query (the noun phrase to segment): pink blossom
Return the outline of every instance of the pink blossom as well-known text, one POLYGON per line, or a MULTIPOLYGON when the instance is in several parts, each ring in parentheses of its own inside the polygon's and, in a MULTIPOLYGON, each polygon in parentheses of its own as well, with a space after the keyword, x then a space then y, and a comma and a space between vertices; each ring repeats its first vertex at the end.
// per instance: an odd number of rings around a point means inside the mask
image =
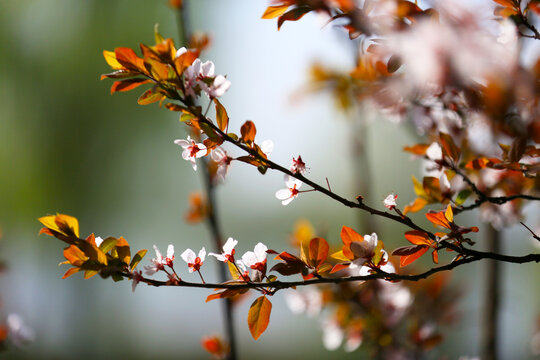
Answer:
POLYGON ((275 195, 277 199, 282 200, 282 205, 288 205, 292 200, 298 196, 299 192, 299 188, 301 187, 302 183, 301 181, 290 176, 286 175, 285 178, 285 183, 287 187, 286 189, 281 189, 276 192, 275 195))
POLYGON ((159 271, 163 270, 164 268, 163 256, 155 244, 153 247, 155 251, 156 257, 152 259, 151 260, 151 265, 144 266, 145 270, 146 275, 152 275, 159 271))
POLYGON ((300 155, 295 159, 293 156, 292 163, 290 169, 291 172, 295 174, 305 174, 306 170, 307 170, 306 165, 303 161, 300 155))
POLYGON ((396 201, 397 197, 397 195, 391 193, 383 200, 384 206, 390 210, 394 210, 397 205, 396 201))
POLYGON ((184 150, 182 154, 183 159, 188 160, 192 163, 192 166, 195 171, 197 170, 196 158, 199 158, 205 156, 207 152, 207 149, 205 145, 201 143, 196 143, 189 135, 187 140, 181 139, 175 140, 174 143, 182 147, 184 150))
POLYGON ((190 273, 195 271, 199 271, 205 259, 206 253, 206 251, 204 247, 199 251, 198 255, 197 255, 190 249, 186 249, 181 255, 182 259, 188 264, 189 270, 190 273))
POLYGON ((139 282, 143 279, 142 275, 142 271, 135 271, 133 272, 132 283, 132 292, 134 292, 139 282))
POLYGON ((222 261, 226 263, 229 261, 234 261, 234 257, 235 251, 234 247, 237 245, 238 241, 233 239, 232 237, 229 237, 227 241, 223 246, 223 253, 221 254, 209 253, 208 255, 216 257, 217 260, 222 261))
POLYGON ((218 164, 217 173, 217 177, 222 181, 224 180, 231 162, 232 158, 227 155, 227 152, 220 147, 218 147, 212 151, 211 156, 212 160, 218 164))

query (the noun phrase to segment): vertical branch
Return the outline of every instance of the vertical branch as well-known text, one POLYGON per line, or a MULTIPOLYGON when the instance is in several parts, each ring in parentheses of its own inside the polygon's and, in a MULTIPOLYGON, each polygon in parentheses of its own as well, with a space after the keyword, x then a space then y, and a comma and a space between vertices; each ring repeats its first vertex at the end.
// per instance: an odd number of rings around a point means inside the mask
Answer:
MULTIPOLYGON (((488 360, 498 360, 497 348, 499 331, 499 321, 500 291, 501 275, 500 277, 501 266, 500 262, 493 260, 489 260, 487 264, 485 301, 484 302, 482 350, 483 355, 482 358, 488 360)), ((487 251, 498 253, 500 252, 501 233, 489 224, 486 234, 488 247, 487 251)))
MULTIPOLYGON (((208 166, 208 160, 206 156, 198 159, 205 188, 205 193, 208 206, 208 210, 207 223, 213 240, 215 253, 221 253, 223 244, 223 238, 220 226, 216 212, 217 207, 217 203, 215 195, 215 189, 208 166)), ((225 327, 225 333, 230 347, 230 351, 228 355, 228 359, 233 360, 237 359, 233 311, 231 298, 228 298, 221 302, 223 305, 223 312, 225 327)), ((184 1, 182 6, 178 7, 176 12, 179 40, 182 45, 187 45, 188 18, 187 15, 187 1, 184 1)), ((218 278, 221 283, 227 281, 227 271, 225 263, 218 264, 218 278)))
MULTIPOLYGON (((352 150, 354 158, 354 162, 353 167, 355 171, 354 177, 356 186, 355 190, 357 195, 364 196, 371 193, 372 187, 372 170, 370 166, 367 148, 367 140, 368 136, 367 131, 368 127, 364 116, 353 117, 352 131, 352 150)), ((360 228, 369 233, 376 232, 376 225, 372 216, 364 212, 358 212, 358 220, 360 228)), ((357 66, 360 60, 361 42, 355 41, 353 47, 354 55, 357 66)), ((361 109, 354 110, 359 113, 361 109)))

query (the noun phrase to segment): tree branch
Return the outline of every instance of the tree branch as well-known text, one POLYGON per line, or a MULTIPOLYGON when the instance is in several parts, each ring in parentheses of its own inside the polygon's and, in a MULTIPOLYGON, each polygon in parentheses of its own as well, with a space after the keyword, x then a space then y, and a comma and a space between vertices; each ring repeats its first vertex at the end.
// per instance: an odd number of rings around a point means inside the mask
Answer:
MULTIPOLYGON (((267 283, 257 282, 211 283, 199 283, 187 282, 182 280, 174 283, 145 278, 140 279, 140 281, 152 286, 171 286, 195 288, 218 289, 259 289, 264 288, 273 290, 273 292, 284 289, 300 286, 306 286, 318 284, 336 284, 348 282, 364 281, 376 279, 381 279, 393 281, 419 281, 439 272, 444 271, 451 270, 459 266, 484 259, 490 259, 510 263, 520 264, 533 262, 540 263, 540 254, 530 254, 523 256, 512 256, 493 253, 476 251, 465 248, 467 254, 471 253, 471 256, 452 262, 446 265, 435 267, 422 273, 410 275, 391 273, 380 271, 376 273, 364 276, 355 276, 336 278, 330 278, 322 277, 315 279, 303 281, 294 281, 288 282, 276 281, 267 283)), ((127 278, 133 278, 133 274, 126 272, 122 272, 121 275, 127 278)))

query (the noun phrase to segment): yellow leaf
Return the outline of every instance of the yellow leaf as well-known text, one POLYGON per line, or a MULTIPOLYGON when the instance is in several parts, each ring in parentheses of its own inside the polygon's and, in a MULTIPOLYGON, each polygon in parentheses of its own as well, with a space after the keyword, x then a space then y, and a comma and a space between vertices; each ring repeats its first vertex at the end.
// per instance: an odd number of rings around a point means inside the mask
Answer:
POLYGON ((453 222, 453 213, 451 205, 448 205, 446 210, 445 215, 446 219, 450 222, 453 222))
POLYGON ((110 51, 104 50, 103 53, 104 57, 106 61, 112 69, 117 70, 123 69, 124 67, 117 61, 115 53, 110 51))
POLYGON ((79 227, 78 220, 74 217, 62 214, 56 214, 58 215, 53 215, 42 217, 38 219, 41 223, 49 229, 62 235, 69 237, 74 236, 78 238, 79 236, 79 227))
POLYGON ((280 5, 276 6, 269 6, 265 11, 261 18, 264 19, 270 19, 275 18, 282 15, 289 7, 289 5, 280 5))
POLYGON ((331 255, 332 258, 345 262, 349 262, 351 260, 344 255, 342 250, 341 250, 337 252, 336 252, 331 255))

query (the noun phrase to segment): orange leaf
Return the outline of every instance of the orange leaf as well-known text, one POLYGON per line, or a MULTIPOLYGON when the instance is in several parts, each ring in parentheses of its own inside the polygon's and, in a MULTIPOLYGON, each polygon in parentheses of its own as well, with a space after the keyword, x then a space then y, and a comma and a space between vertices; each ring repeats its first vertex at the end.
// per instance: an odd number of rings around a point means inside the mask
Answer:
POLYGON ((260 336, 266 329, 269 323, 272 306, 271 302, 265 296, 261 296, 254 301, 249 310, 248 315, 248 323, 249 329, 253 338, 257 340, 260 336))
POLYGON ((317 268, 327 259, 329 248, 329 246, 325 239, 317 237, 311 240, 309 244, 309 253, 310 265, 317 268))
POLYGON ((147 79, 139 78, 135 78, 133 79, 128 79, 114 82, 112 86, 111 87, 111 94, 114 94, 116 92, 123 92, 131 90, 136 88, 141 85, 149 83, 151 83, 151 80, 147 79))
POLYGON ((80 271, 81 269, 78 267, 71 267, 73 268, 69 268, 63 276, 62 279, 65 279, 80 271))
POLYGON ((403 211, 404 215, 405 215, 409 212, 417 212, 424 208, 427 204, 428 202, 426 199, 422 198, 416 198, 412 204, 406 205, 403 211))
POLYGON ((279 16, 283 14, 288 9, 290 5, 280 5, 276 6, 270 6, 266 9, 261 18, 264 19, 271 19, 279 16))
POLYGON ((350 244, 353 242, 361 242, 364 240, 363 236, 357 233, 356 231, 349 227, 345 226, 343 226, 341 232, 341 238, 344 245, 342 250, 345 257, 349 259, 354 259, 354 254, 350 248, 350 244))
POLYGON ((423 245, 430 246, 432 243, 431 239, 430 239, 428 234, 422 231, 417 230, 413 230, 405 233, 405 236, 407 240, 413 244, 418 245, 423 245))
POLYGON ((418 246, 418 251, 410 255, 402 256, 400 258, 400 267, 403 267, 408 265, 415 261, 425 253, 430 248, 427 246, 418 246))
POLYGON ((115 48, 115 56, 117 61, 124 67, 129 70, 140 71, 144 70, 143 64, 143 60, 136 55, 134 51, 131 48, 121 47, 119 48, 115 48))
POLYGON ((191 66, 193 62, 197 59, 198 55, 198 51, 194 51, 188 50, 188 51, 180 56, 174 60, 174 64, 178 73, 178 74, 182 74, 187 67, 191 66))
POLYGON ((438 264, 439 262, 438 253, 437 249, 434 249, 432 253, 432 259, 435 264, 438 264))
POLYGON ((89 259, 89 257, 75 245, 70 245, 69 247, 64 250, 64 256, 68 261, 71 264, 77 267, 79 267, 85 262, 89 259))
POLYGON ((443 211, 439 212, 430 212, 426 213, 426 215, 427 219, 435 225, 438 225, 446 228, 451 229, 451 226, 446 217, 443 211))
POLYGON ((334 265, 330 272, 332 274, 339 271, 344 269, 349 268, 349 264, 345 264, 339 263, 334 265))
POLYGON ((221 130, 225 132, 228 126, 229 120, 229 118, 226 110, 223 105, 219 102, 217 98, 214 99, 214 100, 216 111, 216 121, 219 128, 221 130))
POLYGON ((440 144, 442 148, 444 154, 448 156, 453 160, 457 162, 459 160, 460 154, 460 150, 455 144, 452 138, 449 134, 443 133, 441 132, 439 135, 440 140, 440 144))
POLYGON ((251 144, 254 140, 256 133, 256 129, 255 124, 251 121, 247 120, 242 126, 241 129, 242 141, 246 143, 247 144, 251 144))

